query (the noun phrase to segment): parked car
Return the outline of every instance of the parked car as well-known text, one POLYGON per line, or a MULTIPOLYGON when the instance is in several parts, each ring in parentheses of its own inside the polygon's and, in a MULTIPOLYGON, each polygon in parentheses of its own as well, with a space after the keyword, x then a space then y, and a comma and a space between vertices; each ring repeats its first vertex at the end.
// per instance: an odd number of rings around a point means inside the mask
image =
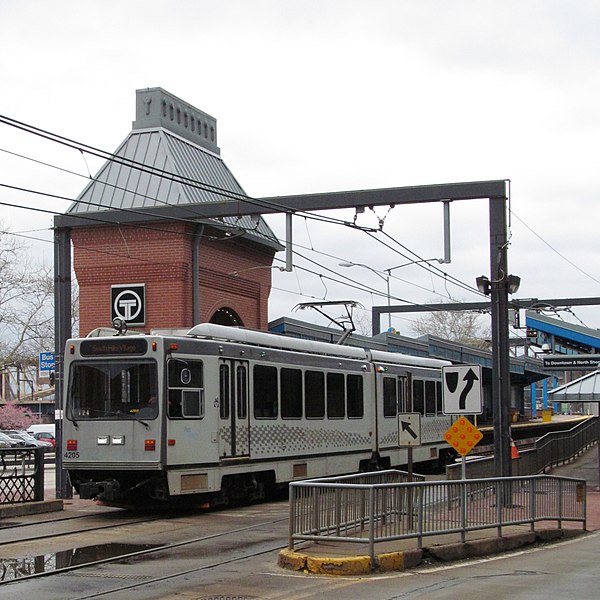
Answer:
POLYGON ((36 433, 44 432, 45 433, 51 433, 54 438, 55 436, 55 423, 39 423, 30 425, 26 431, 27 434, 33 435, 36 433))
POLYGON ((15 430, 5 430, 1 432, 16 441, 18 447, 39 448, 48 449, 52 447, 51 443, 36 440, 35 438, 24 432, 19 431, 15 430))
POLYGON ((14 441, 10 437, 3 433, 0 433, 0 448, 10 448, 14 446, 14 441))
POLYGON ((55 444, 56 442, 55 438, 53 434, 49 432, 38 432, 32 434, 32 437, 39 441, 46 442, 50 444, 51 444, 52 448, 55 448, 55 444))

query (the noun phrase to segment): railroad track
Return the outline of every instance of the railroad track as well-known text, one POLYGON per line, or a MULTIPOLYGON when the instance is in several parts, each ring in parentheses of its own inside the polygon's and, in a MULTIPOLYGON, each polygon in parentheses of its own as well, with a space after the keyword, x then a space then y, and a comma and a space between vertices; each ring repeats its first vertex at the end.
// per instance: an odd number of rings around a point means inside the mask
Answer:
POLYGON ((90 515, 77 515, 40 521, 10 525, 0 528, 0 547, 61 537, 83 533, 87 533, 104 529, 111 529, 117 526, 124 526, 155 521, 164 517, 164 515, 151 517, 120 519, 115 523, 115 514, 110 515, 99 513, 95 513, 90 515), (93 519, 106 519, 112 517, 112 521, 89 527, 84 527, 80 529, 73 529, 60 532, 53 531, 52 533, 28 535, 26 532, 25 537, 21 536, 17 540, 11 539, 2 539, 2 535, 4 531, 28 531, 33 528, 56 523, 67 524, 73 521, 93 519))
MULTIPOLYGON (((50 571, 26 573, 22 562, 19 567, 22 571, 0 582, 0 599, 17 597, 80 600, 104 597, 124 598, 126 592, 134 590, 155 589, 158 584, 165 585, 183 583, 181 579, 212 570, 217 570, 221 567, 278 550, 287 545, 287 509, 283 506, 277 511, 286 515, 269 519, 262 518, 257 522, 180 540, 158 544, 138 550, 124 552, 108 557, 54 568, 50 571), (76 581, 78 571, 93 583, 89 587, 101 588, 81 594, 81 577, 76 581), (41 589, 34 583, 41 578, 45 579, 43 595, 37 596, 31 593, 31 589, 41 589), (71 596, 65 588, 66 581, 70 581, 75 589, 79 584, 79 592, 71 596), (60 592, 53 596, 52 587, 59 584, 60 592), (149 572, 149 576, 140 576, 140 569, 149 572), (119 575, 114 575, 111 564, 119 575), (115 577, 120 581, 115 586, 115 577)), ((219 511, 192 519, 189 529, 203 527, 202 517, 207 516, 212 517, 211 526, 226 520, 227 511, 219 511)), ((165 520, 164 532, 171 530, 176 519, 165 520)), ((135 524, 132 519, 126 522, 112 523, 113 527, 135 524)), ((55 539, 69 534, 60 532, 55 539)), ((244 519, 254 518, 252 514, 247 514, 244 519)), ((14 541, 15 547, 25 540, 14 541)), ((4 564, 4 576, 9 572, 4 564)), ((273 513, 272 509, 267 509, 267 513, 273 513)), ((141 518, 137 523, 145 522, 141 518)), ((86 532, 98 529, 90 528, 86 532)))

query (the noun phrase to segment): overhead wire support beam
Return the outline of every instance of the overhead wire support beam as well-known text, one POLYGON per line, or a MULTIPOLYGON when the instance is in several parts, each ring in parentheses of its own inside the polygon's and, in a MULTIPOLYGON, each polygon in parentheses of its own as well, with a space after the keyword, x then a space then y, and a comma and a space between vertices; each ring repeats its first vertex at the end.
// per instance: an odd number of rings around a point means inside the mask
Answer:
MULTIPOLYGON (((373 306, 371 310, 372 318, 372 335, 377 335, 381 333, 381 326, 380 319, 383 314, 394 313, 406 313, 467 311, 485 311, 490 312, 492 304, 488 301, 480 302, 457 302, 441 303, 419 304, 387 305, 373 306)), ((540 298, 510 299, 508 303, 510 308, 517 309, 527 309, 542 310, 546 307, 558 309, 564 307, 600 305, 600 297, 581 297, 577 298, 569 297, 567 298, 540 298)))
POLYGON ((95 212, 86 212, 85 217, 74 214, 67 214, 55 216, 55 226, 60 227, 77 227, 90 226, 90 221, 94 216, 101 217, 104 224, 112 222, 123 224, 130 223, 139 223, 163 219, 176 218, 191 220, 195 219, 212 219, 226 217, 258 214, 262 215, 286 212, 295 212, 376 206, 427 203, 457 200, 483 199, 504 194, 506 182, 502 180, 488 181, 361 190, 256 198, 249 197, 247 201, 226 199, 216 202, 203 202, 196 205, 164 206, 137 209, 133 212, 103 210, 95 212))
MULTIPOLYGON (((67 273, 67 255, 70 262, 71 228, 93 226, 93 219, 97 218, 99 224, 139 225, 144 223, 177 218, 196 223, 223 217, 316 211, 348 208, 440 202, 449 202, 457 200, 489 199, 492 279, 497 279, 497 249, 499 243, 503 250, 499 258, 506 260, 506 248, 502 238, 506 240, 506 219, 498 221, 500 213, 506 213, 507 189, 507 180, 483 181, 361 190, 243 199, 225 197, 221 200, 181 206, 161 206, 130 211, 106 210, 87 212, 82 216, 72 213, 57 215, 54 220, 56 249, 55 268, 55 283, 62 282, 55 289, 57 307, 64 307, 70 302, 71 286, 70 277, 67 273), (497 205, 502 208, 499 212, 491 207, 497 205)), ((494 364, 498 365, 500 372, 494 372, 495 399, 499 402, 500 380, 505 385, 508 380, 508 329, 506 329, 506 343, 502 342, 502 323, 508 323, 508 315, 498 315, 502 310, 507 313, 506 302, 498 300, 499 290, 492 290, 492 312, 496 311, 496 326, 492 338, 494 364), (506 353, 506 357, 497 354, 506 353)), ((57 308, 55 339, 57 355, 63 354, 67 339, 71 336, 70 319, 66 308, 57 308)), ((62 471, 61 453, 57 453, 57 473, 62 471)), ((62 407, 62 388, 57 393, 57 407, 62 407)), ((495 431, 495 436, 504 440, 505 432, 501 430, 495 431)), ((69 497, 69 490, 56 490, 63 497, 69 497)), ((510 444, 501 453, 507 452, 510 459, 510 444)), ((504 396, 502 401, 508 404, 509 398, 504 396)), ((495 428, 503 426, 495 422, 495 428)))

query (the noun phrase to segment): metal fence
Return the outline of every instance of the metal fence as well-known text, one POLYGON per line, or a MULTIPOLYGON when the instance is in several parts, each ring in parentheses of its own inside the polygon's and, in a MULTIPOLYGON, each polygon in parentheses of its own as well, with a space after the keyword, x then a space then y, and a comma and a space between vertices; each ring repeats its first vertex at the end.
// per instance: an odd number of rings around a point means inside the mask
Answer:
MULTIPOLYGON (((568 430, 564 431, 551 432, 537 439, 533 448, 519 451, 520 458, 512 460, 512 475, 530 475, 544 472, 546 469, 558 466, 572 460, 600 440, 600 417, 591 417, 568 430)), ((467 461, 466 470, 467 477, 478 478, 493 476, 495 467, 493 457, 482 457, 467 461)), ((461 465, 457 463, 446 467, 447 479, 461 479, 461 465)))
POLYGON ((420 549, 425 536, 459 533, 463 542, 468 531, 496 528, 497 536, 502 536, 502 527, 527 524, 533 532, 536 522, 556 520, 560 528, 563 521, 578 521, 586 528, 586 481, 582 480, 544 475, 504 478, 475 479, 454 481, 406 482, 406 473, 392 470, 339 478, 326 478, 290 483, 290 516, 289 549, 293 551, 295 542, 306 540, 368 543, 372 564, 376 564, 375 543, 411 538, 416 538, 420 549))
POLYGON ((0 504, 19 503, 38 501, 44 501, 44 453, 42 449, 0 449, 0 504))
POLYGON ((548 468, 555 467, 571 460, 600 440, 600 419, 596 417, 592 417, 567 431, 551 432, 538 439, 535 444, 537 464, 537 472, 541 472, 548 468))

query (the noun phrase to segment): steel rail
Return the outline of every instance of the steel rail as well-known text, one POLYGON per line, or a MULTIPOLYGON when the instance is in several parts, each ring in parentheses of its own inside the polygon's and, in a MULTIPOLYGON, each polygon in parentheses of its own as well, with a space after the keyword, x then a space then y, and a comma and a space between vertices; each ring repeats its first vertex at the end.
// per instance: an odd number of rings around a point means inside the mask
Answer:
MULTIPOLYGON (((215 539, 238 534, 242 532, 260 528, 287 520, 287 516, 280 518, 230 530, 163 545, 157 547, 121 554, 76 565, 67 566, 44 572, 27 575, 17 578, 0 581, 0 586, 18 584, 22 582, 45 577, 50 577, 95 566, 113 563, 128 559, 159 553, 194 544, 200 544, 215 539)), ((244 554, 243 557, 225 560, 220 563, 216 563, 148 580, 124 588, 137 587, 199 571, 239 560, 244 560, 253 554, 244 554)), ((266 550, 256 553, 257 556, 286 546, 286 539, 283 534, 280 543, 272 549, 266 550)), ((95 595, 102 595, 119 591, 120 589, 100 592, 95 595)))

